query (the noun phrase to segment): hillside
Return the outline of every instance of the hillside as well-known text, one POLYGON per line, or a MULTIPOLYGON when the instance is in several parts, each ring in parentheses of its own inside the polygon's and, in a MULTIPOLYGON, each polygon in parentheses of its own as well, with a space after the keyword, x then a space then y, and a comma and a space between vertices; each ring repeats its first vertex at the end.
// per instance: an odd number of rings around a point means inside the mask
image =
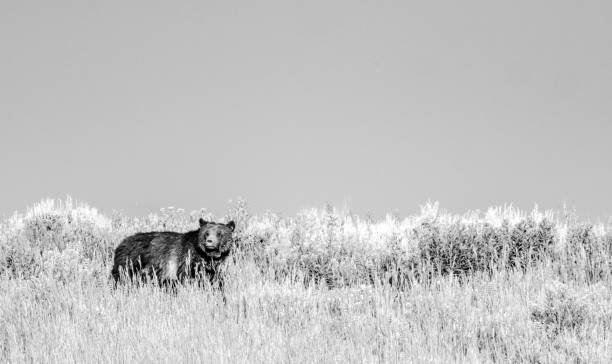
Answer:
POLYGON ((0 361, 89 362, 157 361, 284 362, 556 362, 612 362, 612 226, 585 222, 567 212, 523 212, 511 207, 490 208, 486 213, 471 212, 461 216, 447 214, 435 204, 426 204, 419 215, 401 218, 390 215, 378 222, 333 208, 304 210, 292 217, 273 214, 250 215, 243 200, 230 207, 225 216, 213 216, 205 210, 189 212, 171 208, 138 219, 117 214, 107 217, 87 205, 68 201, 46 200, 0 223, 0 361), (217 292, 191 285, 182 286, 176 294, 170 294, 152 284, 111 287, 109 280, 113 248, 126 236, 138 231, 163 230, 186 231, 195 229, 200 216, 213 221, 237 221, 235 252, 226 266, 226 303, 217 292))

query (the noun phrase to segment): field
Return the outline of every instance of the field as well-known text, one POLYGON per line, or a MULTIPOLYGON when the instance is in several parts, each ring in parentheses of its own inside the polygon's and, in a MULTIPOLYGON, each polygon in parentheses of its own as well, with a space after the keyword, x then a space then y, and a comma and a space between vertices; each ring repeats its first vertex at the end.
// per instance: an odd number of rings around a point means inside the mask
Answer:
POLYGON ((224 216, 213 216, 205 210, 189 212, 171 208, 138 219, 118 214, 104 216, 91 207, 68 200, 62 202, 47 200, 0 222, 0 362, 218 362, 223 363, 298 362, 386 362, 445 363, 449 362, 612 363, 612 225, 583 222, 570 212, 521 212, 509 206, 455 216, 444 212, 435 204, 426 204, 419 215, 403 219, 390 215, 380 222, 328 206, 284 218, 271 213, 251 216, 243 200, 233 204, 224 216), (223 269, 226 276, 225 301, 218 292, 191 285, 181 286, 174 295, 152 284, 126 285, 114 290, 109 281, 113 247, 124 237, 137 231, 160 230, 186 231, 194 229, 200 216, 216 221, 236 220, 236 251, 223 269))

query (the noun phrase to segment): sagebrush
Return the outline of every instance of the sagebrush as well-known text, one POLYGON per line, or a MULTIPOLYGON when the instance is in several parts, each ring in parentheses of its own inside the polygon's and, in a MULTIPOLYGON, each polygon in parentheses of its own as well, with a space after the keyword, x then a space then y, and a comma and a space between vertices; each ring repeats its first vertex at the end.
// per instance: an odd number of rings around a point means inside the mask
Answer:
POLYGON ((330 207, 306 210, 288 218, 271 213, 251 216, 243 200, 232 205, 225 216, 214 216, 205 210, 189 212, 173 208, 135 219, 118 213, 106 217, 92 208, 69 200, 61 202, 46 200, 0 223, 0 320, 0 361, 93 362, 155 361, 296 362, 612 362, 612 292, 612 229, 604 224, 584 222, 565 212, 522 212, 511 207, 493 208, 485 213, 469 213, 458 217, 444 212, 435 204, 426 204, 419 215, 403 219, 390 215, 378 222, 330 207), (113 249, 125 236, 142 231, 190 231, 198 224, 198 218, 236 220, 236 248, 224 271, 226 275, 225 300, 216 292, 187 284, 171 295, 154 285, 126 285, 114 290, 109 283, 113 249))

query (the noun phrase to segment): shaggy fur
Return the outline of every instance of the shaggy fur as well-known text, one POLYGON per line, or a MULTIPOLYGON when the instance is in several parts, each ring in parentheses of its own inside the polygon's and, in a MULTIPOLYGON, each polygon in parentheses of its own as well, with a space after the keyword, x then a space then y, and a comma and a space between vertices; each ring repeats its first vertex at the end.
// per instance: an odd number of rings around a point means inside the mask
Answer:
POLYGON ((185 233, 169 232, 155 232, 137 233, 126 238, 117 246, 114 256, 114 265, 111 273, 116 283, 123 277, 131 278, 139 276, 157 280, 161 284, 172 283, 189 278, 200 278, 206 276, 211 283, 222 283, 217 274, 221 263, 226 259, 233 245, 233 233, 235 226, 234 221, 224 224, 204 221, 200 218, 200 229, 185 233))

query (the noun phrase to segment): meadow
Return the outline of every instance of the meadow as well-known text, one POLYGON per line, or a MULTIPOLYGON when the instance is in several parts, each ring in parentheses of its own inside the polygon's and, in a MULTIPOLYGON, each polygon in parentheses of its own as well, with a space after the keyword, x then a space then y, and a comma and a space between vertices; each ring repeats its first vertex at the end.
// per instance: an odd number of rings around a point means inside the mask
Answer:
POLYGON ((115 213, 107 217, 91 207, 69 200, 61 201, 45 200, 0 222, 0 362, 106 362, 330 363, 392 362, 435 363, 496 362, 560 363, 612 363, 612 224, 583 221, 569 211, 523 212, 509 206, 458 215, 447 214, 435 202, 424 205, 418 215, 400 218, 391 214, 379 221, 329 206, 302 211, 290 217, 270 213, 251 215, 244 201, 233 202, 225 216, 215 216, 204 210, 188 212, 172 208, 138 218, 115 213), (213 221, 237 221, 235 252, 225 266, 225 300, 218 291, 185 284, 172 294, 153 284, 124 285, 114 289, 109 279, 113 250, 123 237, 139 231, 162 230, 186 231, 195 229, 200 216, 213 221))

